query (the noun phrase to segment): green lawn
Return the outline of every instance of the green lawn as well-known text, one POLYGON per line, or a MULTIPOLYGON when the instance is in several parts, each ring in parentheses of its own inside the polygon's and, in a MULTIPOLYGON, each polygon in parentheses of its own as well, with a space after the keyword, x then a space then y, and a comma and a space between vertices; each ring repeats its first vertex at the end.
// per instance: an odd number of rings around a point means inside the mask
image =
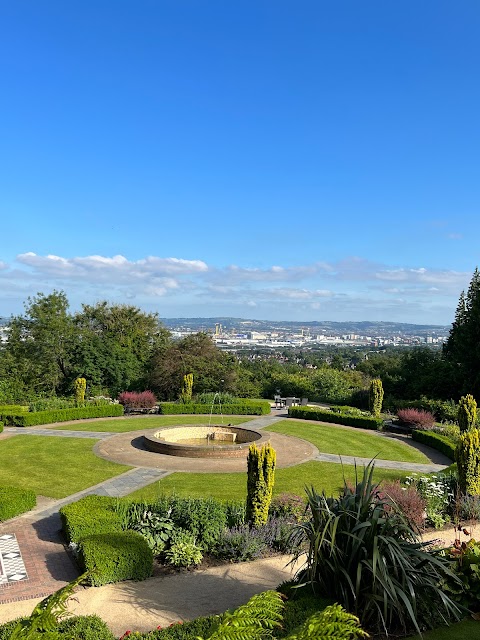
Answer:
MULTIPOLYGON (((177 472, 129 495, 136 499, 155 499, 160 493, 175 493, 192 497, 213 496, 222 499, 243 499, 246 494, 246 473, 185 473, 177 472)), ((328 494, 336 494, 343 485, 343 472, 348 479, 353 480, 355 471, 353 466, 311 461, 296 466, 283 469, 277 469, 275 473, 275 484, 274 493, 288 492, 303 495, 305 486, 313 485, 318 491, 324 490, 328 494)), ((406 473, 392 470, 378 469, 375 473, 376 480, 386 479, 391 480, 405 477, 406 473)))
POLYGON ((19 435, 0 441, 0 485, 32 489, 36 494, 54 498, 62 498, 125 472, 132 467, 106 461, 96 456, 91 450, 96 440, 88 439, 66 438, 42 436, 19 435))
POLYGON ((480 623, 469 618, 450 626, 441 627, 423 634, 423 638, 415 636, 405 640, 480 640, 480 623))
MULTIPOLYGON (((101 420, 93 422, 80 421, 67 425, 55 427, 55 429, 65 429, 78 431, 109 432, 121 433, 126 432, 173 425, 204 424, 208 424, 210 419, 210 415, 185 415, 183 416, 154 416, 132 417, 124 418, 113 420, 101 420)), ((223 416, 223 424, 221 416, 212 416, 212 424, 238 425, 256 418, 257 416, 244 417, 230 416, 223 416)))
POLYGON ((339 427, 321 423, 297 421, 289 419, 276 423, 267 429, 270 431, 298 437, 310 442, 317 447, 320 452, 361 457, 370 459, 376 456, 378 459, 419 463, 429 463, 428 458, 415 448, 397 440, 372 434, 350 427, 339 427))

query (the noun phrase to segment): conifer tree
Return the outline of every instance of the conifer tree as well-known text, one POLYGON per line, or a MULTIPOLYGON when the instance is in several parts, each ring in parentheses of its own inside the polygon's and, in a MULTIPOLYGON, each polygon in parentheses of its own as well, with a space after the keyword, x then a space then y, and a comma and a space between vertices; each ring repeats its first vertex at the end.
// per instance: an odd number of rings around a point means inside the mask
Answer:
POLYGON ((461 433, 467 431, 475 427, 477 415, 477 403, 471 394, 461 397, 459 402, 457 414, 457 418, 461 433))
POLYGON ((456 379, 460 381, 460 386, 463 391, 472 391, 477 398, 480 391, 480 273, 477 267, 473 274, 467 293, 461 292, 454 320, 447 342, 444 348, 444 355, 453 365, 456 379))
POLYGON ((369 397, 369 402, 371 414, 375 417, 380 417, 382 407, 384 392, 382 383, 381 379, 377 378, 372 380, 370 384, 369 397))
POLYGON ((255 443, 249 446, 249 452, 247 460, 247 487, 246 518, 251 526, 256 527, 263 525, 267 522, 270 503, 271 502, 274 483, 274 475, 276 463, 276 452, 268 443, 258 448, 255 443))

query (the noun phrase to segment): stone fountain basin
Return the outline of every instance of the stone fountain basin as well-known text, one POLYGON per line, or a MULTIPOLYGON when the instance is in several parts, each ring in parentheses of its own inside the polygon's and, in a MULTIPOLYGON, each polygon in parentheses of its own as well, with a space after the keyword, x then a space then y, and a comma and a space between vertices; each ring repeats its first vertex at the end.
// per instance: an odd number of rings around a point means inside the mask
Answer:
POLYGON ((232 458, 245 456, 251 443, 256 442, 261 444, 268 441, 268 437, 254 430, 238 427, 218 425, 197 425, 193 426, 185 426, 167 427, 159 430, 152 434, 143 435, 144 446, 150 451, 166 455, 190 457, 232 458), (192 440, 199 442, 194 444, 188 441, 192 440))

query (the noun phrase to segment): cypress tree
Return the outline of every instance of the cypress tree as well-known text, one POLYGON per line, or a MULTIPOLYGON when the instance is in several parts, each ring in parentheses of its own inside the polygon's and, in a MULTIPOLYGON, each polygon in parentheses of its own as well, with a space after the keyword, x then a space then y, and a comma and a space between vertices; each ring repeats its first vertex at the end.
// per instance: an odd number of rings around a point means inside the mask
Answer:
POLYGON ((250 445, 247 461, 247 487, 246 518, 251 526, 256 527, 263 525, 267 522, 270 503, 271 502, 274 483, 274 475, 276 463, 276 452, 268 443, 259 448, 254 444, 250 445))
POLYGON ((474 395, 478 397, 480 390, 480 273, 477 267, 472 277, 467 293, 461 292, 454 320, 447 342, 444 348, 444 354, 447 360, 451 362, 455 371, 455 377, 460 380, 460 385, 463 391, 473 391, 474 395))

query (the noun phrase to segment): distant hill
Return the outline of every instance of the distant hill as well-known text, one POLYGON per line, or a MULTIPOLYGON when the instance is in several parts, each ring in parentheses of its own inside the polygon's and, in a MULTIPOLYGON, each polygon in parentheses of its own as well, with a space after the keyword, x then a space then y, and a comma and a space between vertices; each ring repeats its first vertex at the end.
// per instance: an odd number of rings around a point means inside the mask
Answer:
POLYGON ((234 331, 242 332, 253 330, 262 332, 275 331, 297 332, 308 329, 312 333, 322 333, 338 335, 345 334, 355 334, 373 336, 411 335, 422 336, 428 336, 447 335, 452 327, 443 325, 428 325, 388 322, 360 321, 343 322, 321 321, 298 322, 294 321, 276 321, 223 317, 202 318, 161 318, 162 323, 169 329, 179 329, 201 331, 213 331, 217 323, 221 324, 224 329, 229 332, 234 331))

